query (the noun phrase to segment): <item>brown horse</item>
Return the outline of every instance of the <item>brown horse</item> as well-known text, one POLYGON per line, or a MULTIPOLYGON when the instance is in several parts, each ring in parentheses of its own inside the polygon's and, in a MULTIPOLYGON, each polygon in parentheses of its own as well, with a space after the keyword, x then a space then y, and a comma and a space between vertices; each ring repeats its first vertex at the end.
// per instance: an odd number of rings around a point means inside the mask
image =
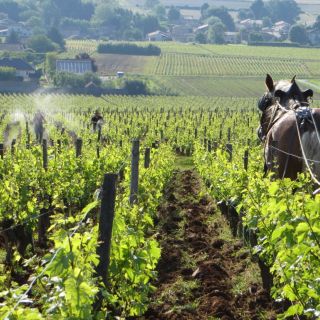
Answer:
POLYGON ((286 178, 297 179, 297 174, 307 169, 313 173, 314 177, 320 178, 320 109, 310 109, 310 99, 313 95, 313 91, 309 89, 305 91, 301 91, 296 82, 295 77, 290 81, 282 81, 274 82, 271 76, 267 75, 265 82, 268 90, 258 102, 258 107, 262 112, 258 134, 260 139, 264 142, 265 172, 269 170, 275 172, 276 176, 280 178, 286 178))

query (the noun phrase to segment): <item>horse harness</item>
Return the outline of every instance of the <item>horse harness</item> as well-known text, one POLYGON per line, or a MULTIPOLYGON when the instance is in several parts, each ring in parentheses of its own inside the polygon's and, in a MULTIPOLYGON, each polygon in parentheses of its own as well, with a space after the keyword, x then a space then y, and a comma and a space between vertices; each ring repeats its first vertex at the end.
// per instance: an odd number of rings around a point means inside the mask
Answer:
MULTIPOLYGON (((277 100, 275 102, 273 97, 268 93, 261 97, 258 103, 258 107, 264 110, 269 107, 276 103, 276 107, 273 110, 272 115, 268 124, 268 126, 264 136, 262 136, 262 126, 260 126, 258 133, 259 137, 264 143, 264 150, 267 144, 266 138, 268 133, 277 121, 281 118, 283 114, 286 113, 291 110, 294 111, 296 119, 297 127, 299 131, 299 136, 303 132, 307 130, 307 125, 309 124, 313 125, 313 121, 311 112, 311 108, 309 107, 309 103, 304 103, 299 101, 295 101, 295 103, 288 109, 284 108, 277 100), (278 111, 280 110, 284 112, 279 114, 278 111)), ((283 178, 286 172, 289 158, 289 154, 287 154, 287 157, 283 174, 283 178)), ((264 173, 266 174, 268 169, 265 159, 264 173)), ((289 149, 289 153, 292 151, 289 149)), ((290 149, 291 149, 292 145, 291 144, 290 149)), ((281 152, 281 150, 277 150, 281 152)))

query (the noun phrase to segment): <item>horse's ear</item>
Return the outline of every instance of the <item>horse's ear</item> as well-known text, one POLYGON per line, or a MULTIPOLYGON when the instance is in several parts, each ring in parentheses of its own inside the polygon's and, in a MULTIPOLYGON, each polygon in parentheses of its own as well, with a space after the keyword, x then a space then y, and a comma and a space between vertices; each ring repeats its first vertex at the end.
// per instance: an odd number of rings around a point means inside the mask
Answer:
POLYGON ((266 77, 265 83, 270 93, 271 92, 274 90, 274 83, 272 78, 268 73, 266 77))
POLYGON ((312 89, 308 89, 302 92, 302 93, 305 98, 306 99, 310 97, 313 97, 313 90, 312 89))
POLYGON ((296 78, 296 76, 295 74, 291 81, 291 83, 294 83, 296 78))

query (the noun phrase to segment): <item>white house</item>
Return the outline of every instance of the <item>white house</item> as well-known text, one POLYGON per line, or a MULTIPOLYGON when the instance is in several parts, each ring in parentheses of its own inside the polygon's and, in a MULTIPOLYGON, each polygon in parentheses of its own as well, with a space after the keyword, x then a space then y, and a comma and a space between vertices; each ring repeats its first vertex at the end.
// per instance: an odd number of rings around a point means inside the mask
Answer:
POLYGON ((204 32, 208 30, 209 26, 208 24, 204 24, 204 25, 199 26, 194 29, 194 33, 204 32))
POLYGON ((167 41, 171 40, 171 37, 166 33, 158 30, 154 32, 152 32, 147 34, 147 40, 150 41, 167 41))
POLYGON ((289 33, 289 32, 291 25, 288 23, 284 21, 279 21, 275 23, 273 27, 273 30, 283 35, 288 35, 289 33))
POLYGON ((89 72, 93 72, 92 63, 93 62, 89 59, 57 59, 56 62, 56 71, 59 72, 65 72, 79 74, 83 74, 89 72))
POLYGON ((257 28, 262 28, 263 24, 263 20, 258 20, 246 19, 239 22, 240 26, 243 26, 245 29, 250 30, 257 28))

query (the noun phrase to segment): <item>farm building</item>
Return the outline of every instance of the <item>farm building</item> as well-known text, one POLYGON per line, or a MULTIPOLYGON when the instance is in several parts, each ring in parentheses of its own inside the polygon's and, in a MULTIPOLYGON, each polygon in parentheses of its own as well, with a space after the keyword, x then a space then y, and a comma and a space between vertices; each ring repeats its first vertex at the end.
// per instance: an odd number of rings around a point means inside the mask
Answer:
POLYGON ((261 28, 263 25, 263 20, 258 20, 246 19, 241 21, 240 22, 240 26, 244 27, 247 30, 253 30, 257 28, 261 28))
POLYGON ((15 52, 22 51, 26 50, 26 46, 23 44, 18 44, 4 43, 0 43, 0 51, 13 51, 15 52))
POLYGON ((0 67, 8 67, 15 68, 16 70, 16 76, 21 77, 25 80, 30 80, 30 76, 35 74, 35 69, 29 64, 23 60, 22 59, 14 58, 2 58, 4 59, 0 59, 0 67))
POLYGON ((198 26, 198 27, 194 29, 194 33, 203 32, 204 32, 208 31, 209 25, 207 24, 203 24, 205 25, 198 26))
POLYGON ((59 59, 57 60, 56 61, 56 71, 59 72, 65 72, 79 74, 83 74, 89 72, 93 72, 92 63, 92 61, 88 59, 81 59, 83 60, 77 59, 59 59))
POLYGON ((172 37, 174 41, 183 42, 187 42, 193 39, 192 28, 188 26, 182 25, 174 25, 172 29, 172 37))
POLYGON ((168 34, 158 30, 159 31, 157 31, 150 33, 147 34, 147 40, 150 41, 167 41, 171 40, 171 38, 168 34))
POLYGON ((240 36, 239 32, 225 32, 224 34, 224 38, 225 42, 231 44, 235 44, 240 43, 240 36))
POLYGON ((12 32, 14 32, 22 39, 30 37, 32 33, 31 29, 23 22, 16 22, 12 20, 8 19, 2 19, 4 20, 0 20, 0 36, 3 37, 7 37, 12 32))
POLYGON ((290 33, 289 32, 291 25, 288 23, 284 21, 279 21, 274 24, 273 29, 276 33, 277 32, 282 35, 286 36, 290 33))

